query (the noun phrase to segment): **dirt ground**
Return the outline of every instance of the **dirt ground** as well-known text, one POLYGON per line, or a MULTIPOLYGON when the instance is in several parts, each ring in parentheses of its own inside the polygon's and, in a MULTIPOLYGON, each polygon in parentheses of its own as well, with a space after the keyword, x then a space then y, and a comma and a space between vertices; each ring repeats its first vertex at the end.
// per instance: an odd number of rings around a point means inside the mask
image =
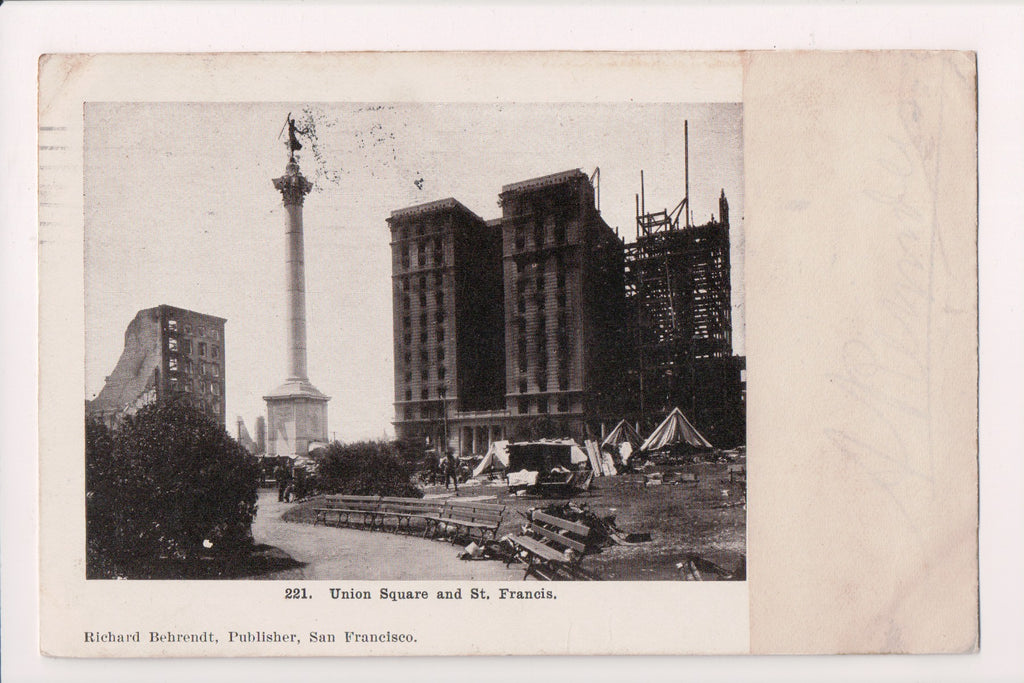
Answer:
MULTIPOLYGON (((570 498, 545 498, 510 495, 505 485, 499 481, 460 486, 458 497, 501 503, 509 507, 497 536, 518 532, 529 509, 572 501, 586 506, 599 517, 614 516, 616 525, 626 533, 649 533, 650 541, 627 546, 612 546, 584 558, 582 567, 606 580, 680 580, 684 577, 678 565, 692 555, 697 555, 730 571, 734 570, 745 555, 746 541, 745 485, 729 480, 725 464, 701 464, 657 468, 669 480, 682 471, 698 474, 698 484, 663 484, 659 486, 645 486, 642 473, 594 478, 590 491, 570 498)), ((402 578, 450 578, 435 575, 430 567, 415 559, 421 544, 443 548, 454 556, 451 545, 410 536, 398 537, 413 545, 403 551, 396 548, 386 551, 391 556, 374 558, 385 553, 382 546, 395 544, 377 537, 395 535, 351 529, 337 529, 346 533, 361 535, 362 564, 364 568, 397 562, 408 552, 411 561, 427 574, 402 578)), ((287 527, 311 525, 317 500, 290 506, 283 519, 294 522, 287 527)), ((441 486, 429 486, 424 491, 427 497, 447 497, 457 495, 441 486)), ((485 562, 504 568, 500 562, 485 562)), ((522 578, 520 568, 513 578, 522 578)), ((486 563, 460 563, 473 565, 486 563)))

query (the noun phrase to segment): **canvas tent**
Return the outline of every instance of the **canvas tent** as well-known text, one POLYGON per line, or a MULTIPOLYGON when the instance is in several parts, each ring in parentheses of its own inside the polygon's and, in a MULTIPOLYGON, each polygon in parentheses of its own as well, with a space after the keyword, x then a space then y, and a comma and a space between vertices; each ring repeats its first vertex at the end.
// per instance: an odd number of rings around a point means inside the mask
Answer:
POLYGON ((625 420, 621 420, 607 436, 601 444, 602 448, 610 446, 618 447, 620 443, 628 442, 631 446, 634 451, 641 445, 643 440, 632 426, 625 420))
POLYGON ((473 471, 472 476, 476 477, 486 472, 496 469, 503 470, 507 469, 509 460, 508 450, 509 442, 506 440, 492 442, 487 452, 481 461, 473 471))
POLYGON ((698 449, 709 449, 713 447, 692 425, 677 406, 654 431, 641 446, 641 451, 655 451, 676 445, 698 449))

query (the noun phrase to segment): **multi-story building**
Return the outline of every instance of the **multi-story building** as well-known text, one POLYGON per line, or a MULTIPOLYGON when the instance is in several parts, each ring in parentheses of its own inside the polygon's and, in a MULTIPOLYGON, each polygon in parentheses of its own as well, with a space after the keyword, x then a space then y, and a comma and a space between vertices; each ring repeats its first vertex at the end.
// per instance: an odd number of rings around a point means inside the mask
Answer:
POLYGON ((457 443, 464 437, 460 421, 473 421, 477 429, 489 429, 491 439, 499 429, 504 395, 504 341, 502 325, 501 228, 497 222, 484 220, 452 198, 393 211, 388 221, 391 233, 392 261, 396 432, 400 438, 423 438, 433 445, 443 442, 447 433, 449 443, 457 443))
POLYGON ((623 274, 623 242, 601 217, 595 203, 594 189, 588 177, 578 169, 506 185, 501 192, 505 301, 506 407, 519 429, 526 420, 544 416, 562 434, 580 438, 600 435, 602 422, 617 422, 623 408, 621 379, 625 308, 623 274))
POLYGON ((126 330, 124 348, 121 357, 96 398, 86 404, 87 416, 100 418, 111 428, 124 416, 132 414, 144 405, 169 400, 173 397, 186 398, 209 415, 221 425, 225 425, 225 357, 224 334, 225 319, 167 305, 139 311, 126 330))
POLYGON ((400 438, 420 437, 434 445, 448 437, 448 447, 460 453, 483 453, 492 441, 524 434, 539 419, 560 435, 599 436, 601 422, 615 423, 621 416, 622 333, 624 324, 623 244, 597 211, 593 186, 583 172, 574 170, 504 186, 500 196, 502 218, 486 221, 452 198, 394 211, 388 221, 392 236, 396 432, 400 438))

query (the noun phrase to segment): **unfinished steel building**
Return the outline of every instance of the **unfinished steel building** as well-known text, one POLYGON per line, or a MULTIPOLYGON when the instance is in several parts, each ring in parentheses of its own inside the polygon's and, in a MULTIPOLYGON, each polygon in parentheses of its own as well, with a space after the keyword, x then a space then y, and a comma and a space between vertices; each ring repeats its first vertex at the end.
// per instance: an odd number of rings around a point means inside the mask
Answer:
POLYGON ((641 173, 641 191, 636 200, 636 241, 626 246, 626 294, 630 310, 635 358, 632 370, 640 418, 647 427, 675 407, 680 407, 717 447, 744 442, 742 374, 744 359, 732 355, 732 346, 729 206, 723 189, 719 199, 719 216, 702 225, 691 224, 688 196, 688 168, 686 195, 672 210, 646 211, 641 173))

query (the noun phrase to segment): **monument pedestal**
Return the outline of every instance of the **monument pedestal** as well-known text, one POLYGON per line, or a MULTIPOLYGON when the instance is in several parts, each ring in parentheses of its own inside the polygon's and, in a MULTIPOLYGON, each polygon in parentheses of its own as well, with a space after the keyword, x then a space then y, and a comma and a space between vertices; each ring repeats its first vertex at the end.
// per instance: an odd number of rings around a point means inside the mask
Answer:
POLYGON ((321 393, 307 380, 289 380, 269 394, 263 397, 266 402, 268 415, 267 436, 267 454, 271 456, 300 456, 308 453, 311 444, 328 442, 327 425, 327 403, 329 398, 321 393))

